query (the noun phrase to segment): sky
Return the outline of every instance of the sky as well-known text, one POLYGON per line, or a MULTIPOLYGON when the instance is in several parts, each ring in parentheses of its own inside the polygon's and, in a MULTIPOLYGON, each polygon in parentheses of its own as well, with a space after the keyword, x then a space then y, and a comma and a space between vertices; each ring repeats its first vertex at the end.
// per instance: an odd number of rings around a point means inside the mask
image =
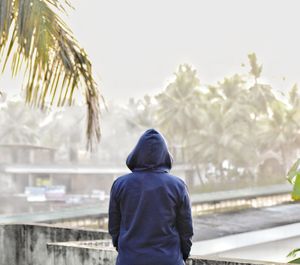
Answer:
MULTIPOLYGON (((76 9, 70 11, 68 21, 77 38, 88 54, 93 64, 95 74, 104 97, 108 100, 126 101, 130 97, 143 97, 146 93, 152 95, 161 91, 171 79, 179 64, 186 63, 193 65, 197 69, 201 84, 215 83, 224 77, 238 72, 243 73, 250 69, 241 67, 242 62, 247 64, 247 54, 255 52, 259 60, 263 65, 263 75, 276 89, 286 90, 300 80, 300 0, 294 0, 153 0, 149 1, 141 0, 70 0, 76 9)), ((19 80, 12 81, 6 75, 0 79, 0 87, 15 87, 21 84, 19 80)))

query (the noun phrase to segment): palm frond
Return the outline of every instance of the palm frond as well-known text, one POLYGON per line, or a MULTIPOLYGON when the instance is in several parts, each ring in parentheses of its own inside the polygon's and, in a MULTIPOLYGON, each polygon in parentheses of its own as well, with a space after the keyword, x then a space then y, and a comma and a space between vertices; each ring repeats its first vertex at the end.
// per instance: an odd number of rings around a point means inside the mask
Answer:
POLYGON ((59 16, 60 13, 65 11, 64 5, 70 5, 68 0, 0 0, 0 55, 2 55, 2 61, 3 71, 6 67, 9 60, 11 64, 12 75, 18 74, 25 64, 25 82, 26 100, 29 104, 43 108, 46 105, 64 106, 73 104, 75 92, 80 91, 84 94, 88 112, 87 126, 88 148, 93 148, 95 141, 100 140, 100 122, 99 118, 100 112, 99 104, 100 100, 100 94, 93 76, 91 63, 85 51, 81 48, 70 29, 59 16))

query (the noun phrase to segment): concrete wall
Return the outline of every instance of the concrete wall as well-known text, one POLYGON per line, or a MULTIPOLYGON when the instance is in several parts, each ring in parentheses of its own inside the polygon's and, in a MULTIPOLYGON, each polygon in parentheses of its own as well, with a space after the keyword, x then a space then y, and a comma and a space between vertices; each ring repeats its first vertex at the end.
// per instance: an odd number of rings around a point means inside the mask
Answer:
MULTIPOLYGON (((268 263, 262 262, 260 263, 256 261, 240 260, 227 260, 209 259, 201 259, 201 257, 192 256, 187 262, 186 265, 264 265, 270 264, 269 265, 272 263, 268 263)), ((279 264, 281 263, 277 263, 275 264, 279 264)), ((272 264, 274 264, 273 262, 272 264)))
POLYGON ((63 243, 52 243, 47 245, 49 257, 51 261, 51 265, 114 265, 117 257, 117 253, 111 245, 111 241, 100 240, 100 241, 71 242, 63 243))
MULTIPOLYGON (((56 265, 115 265, 117 253, 112 246, 110 240, 97 240, 95 241, 72 242, 60 243, 52 243, 48 245, 48 250, 50 254, 51 264, 56 265)), ((255 261, 243 260, 233 260, 227 259, 225 260, 217 259, 213 257, 210 259, 204 259, 200 257, 196 256, 191 256, 186 263, 186 265, 262 265, 281 264, 279 263, 272 263, 255 261)))
POLYGON ((16 224, 12 225, 0 225, 0 265, 46 265, 51 264, 48 258, 47 243, 54 242, 80 241, 81 240, 97 240, 110 238, 106 231, 95 230, 79 229, 58 227, 50 225, 24 224, 16 224))
MULTIPOLYGON (((16 224, 12 225, 0 225, 0 265, 114 265, 117 257, 117 253, 111 245, 111 241, 107 232, 98 230, 90 230, 59 227, 48 225, 26 224, 16 224)), ((212 257, 212 259, 203 259, 200 257, 192 256, 185 264, 190 265, 258 265, 262 264, 266 265, 276 264, 272 263, 243 260, 219 260, 212 257)))

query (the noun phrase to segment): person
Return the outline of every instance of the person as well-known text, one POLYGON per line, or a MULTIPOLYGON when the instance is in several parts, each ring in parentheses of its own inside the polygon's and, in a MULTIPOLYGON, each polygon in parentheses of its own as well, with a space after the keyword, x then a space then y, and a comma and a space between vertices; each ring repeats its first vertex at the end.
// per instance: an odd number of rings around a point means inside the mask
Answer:
POLYGON ((126 162, 127 166, 133 172, 116 179, 112 185, 109 206, 109 232, 112 237, 112 242, 118 253, 116 265, 182 265, 189 255, 192 243, 193 229, 190 202, 186 184, 179 178, 169 174, 172 164, 172 158, 168 150, 167 145, 162 135, 157 131, 153 129, 149 129, 142 135, 134 149, 129 155, 126 162))

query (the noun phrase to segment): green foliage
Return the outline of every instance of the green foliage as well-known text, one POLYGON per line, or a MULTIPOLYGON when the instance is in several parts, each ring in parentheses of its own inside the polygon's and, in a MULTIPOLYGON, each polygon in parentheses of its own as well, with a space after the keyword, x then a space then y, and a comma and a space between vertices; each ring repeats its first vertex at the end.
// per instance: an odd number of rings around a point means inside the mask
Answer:
POLYGON ((291 260, 287 263, 296 264, 300 264, 300 258, 296 258, 296 259, 291 260))
POLYGON ((300 163, 300 159, 298 159, 292 166, 289 171, 287 175, 287 179, 292 185, 295 181, 295 179, 298 173, 299 173, 300 163))
POLYGON ((157 102, 157 109, 155 113, 157 120, 157 125, 163 133, 167 135, 174 145, 181 147, 183 146, 188 133, 190 131, 201 123, 201 95, 199 87, 200 82, 196 71, 190 65, 180 65, 177 72, 175 74, 175 80, 169 84, 163 92, 158 94, 155 98, 157 102))
POLYGON ((292 197, 295 200, 300 200, 300 174, 299 172, 296 176, 293 188, 292 197))
MULTIPOLYGON (((298 159, 292 166, 289 171, 287 175, 287 180, 293 185, 292 198, 294 200, 300 200, 300 159, 298 159)), ((300 248, 296 248, 298 249, 295 249, 288 254, 288 257, 293 258, 293 260, 290 260, 289 263, 300 264, 300 258, 295 258, 300 251, 300 248)), ((295 86, 292 90, 292 93, 290 93, 290 97, 291 95, 295 95, 295 86)), ((295 100, 297 99, 294 96, 295 100)))
POLYGON ((86 101, 88 112, 87 127, 88 145, 92 148, 92 143, 100 138, 99 117, 99 102, 100 98, 96 83, 93 77, 91 64, 85 52, 80 46, 74 37, 72 32, 59 15, 66 10, 64 7, 69 2, 66 0, 0 0, 0 55, 2 58, 3 71, 5 69, 9 60, 11 61, 11 67, 12 75, 16 75, 19 71, 25 71, 25 83, 26 101, 31 104, 43 108, 47 105, 51 105, 64 106, 73 104, 74 94, 80 90, 84 96, 86 101))
MULTIPOLYGON (((258 82, 262 72, 262 66, 257 63, 256 54, 249 54, 249 61, 251 69, 249 75, 236 74, 230 77, 226 77, 215 85, 202 85, 195 69, 189 65, 180 65, 173 79, 161 93, 146 101, 142 101, 131 102, 129 107, 136 115, 130 115, 129 124, 135 124, 132 128, 146 129, 153 126, 162 131, 168 140, 171 150, 176 162, 189 165, 194 175, 198 174, 201 185, 218 185, 225 186, 221 183, 232 183, 241 181, 247 185, 255 185, 271 183, 283 183, 285 173, 293 158, 297 154, 300 143, 300 113, 297 84, 285 95, 278 95, 269 84, 258 82), (256 80, 253 85, 253 76, 256 80)), ((298 190, 294 190, 295 197, 298 190)))
POLYGON ((289 263, 298 264, 300 264, 300 258, 296 258, 299 252, 300 252, 300 248, 296 248, 298 249, 295 249, 289 253, 287 257, 292 258, 294 259, 290 261, 289 262, 289 263))
POLYGON ((32 108, 20 100, 7 100, 2 103, 0 101, 0 145, 9 145, 13 146, 18 145, 26 145, 41 146, 56 149, 60 155, 66 159, 74 160, 71 155, 79 152, 85 150, 85 141, 82 141, 84 132, 84 120, 85 112, 83 108, 77 106, 67 107, 63 109, 57 109, 54 111, 45 111, 32 108))
POLYGON ((287 177, 288 180, 293 186, 292 196, 293 200, 300 200, 300 159, 298 159, 293 165, 289 171, 287 177))
MULTIPOLYGON (((143 99, 132 99, 124 106, 108 103, 108 111, 103 114, 103 135, 100 152, 94 156, 96 162, 122 164, 128 152, 140 134, 146 129, 153 127, 163 132, 168 141, 171 152, 177 165, 182 164, 190 169, 192 176, 198 176, 199 186, 194 189, 198 191, 205 186, 208 190, 213 187, 219 190, 236 186, 241 188, 251 186, 284 183, 287 170, 299 152, 300 140, 300 107, 298 98, 299 92, 295 84, 288 93, 279 96, 270 85, 260 82, 253 83, 253 74, 236 74, 227 77, 213 85, 206 85, 202 84, 195 68, 187 64, 179 66, 172 79, 161 92, 153 96, 146 95, 143 99)), ((79 143, 80 135, 69 135, 70 126, 74 132, 79 122, 76 118, 72 119, 68 116, 73 122, 69 124, 60 124, 65 114, 60 113, 46 119, 50 122, 42 122, 41 130, 51 132, 51 136, 38 139, 41 143, 49 143, 54 146, 70 145, 76 142, 79 149, 83 145, 79 143), (59 125, 63 133, 58 137, 54 137, 59 125)), ((26 142, 30 135, 49 135, 31 131, 28 122, 20 116, 21 122, 5 122, 0 116, 0 124, 3 128, 11 126, 24 126, 28 129, 21 140, 26 142)), ((296 175, 300 161, 289 174, 290 181, 298 185, 299 179, 296 175)), ((299 195, 299 188, 294 188, 294 199, 299 195)), ((10 142, 15 135, 7 133, 6 137, 10 142)), ((82 113, 74 113, 75 117, 82 117, 82 113)), ((14 110, 6 109, 14 116, 14 110)))
MULTIPOLYGON (((150 125, 158 128, 167 138, 176 163, 188 164, 193 172, 198 175, 201 185, 209 183, 232 183, 237 182, 241 179, 250 185, 269 182, 283 184, 285 173, 293 158, 297 154, 300 143, 300 110, 297 85, 293 86, 287 95, 278 95, 269 84, 258 82, 262 72, 262 65, 259 65, 255 54, 250 54, 248 58, 251 69, 249 75, 236 74, 230 77, 226 77, 215 85, 202 85, 195 69, 188 65, 180 65, 173 80, 169 83, 163 91, 149 100, 147 105, 140 103, 133 111, 137 114, 129 116, 136 128, 145 129, 150 125), (255 83, 251 80, 255 77, 255 83)), ((299 191, 295 187, 294 192, 295 199, 299 191)))

